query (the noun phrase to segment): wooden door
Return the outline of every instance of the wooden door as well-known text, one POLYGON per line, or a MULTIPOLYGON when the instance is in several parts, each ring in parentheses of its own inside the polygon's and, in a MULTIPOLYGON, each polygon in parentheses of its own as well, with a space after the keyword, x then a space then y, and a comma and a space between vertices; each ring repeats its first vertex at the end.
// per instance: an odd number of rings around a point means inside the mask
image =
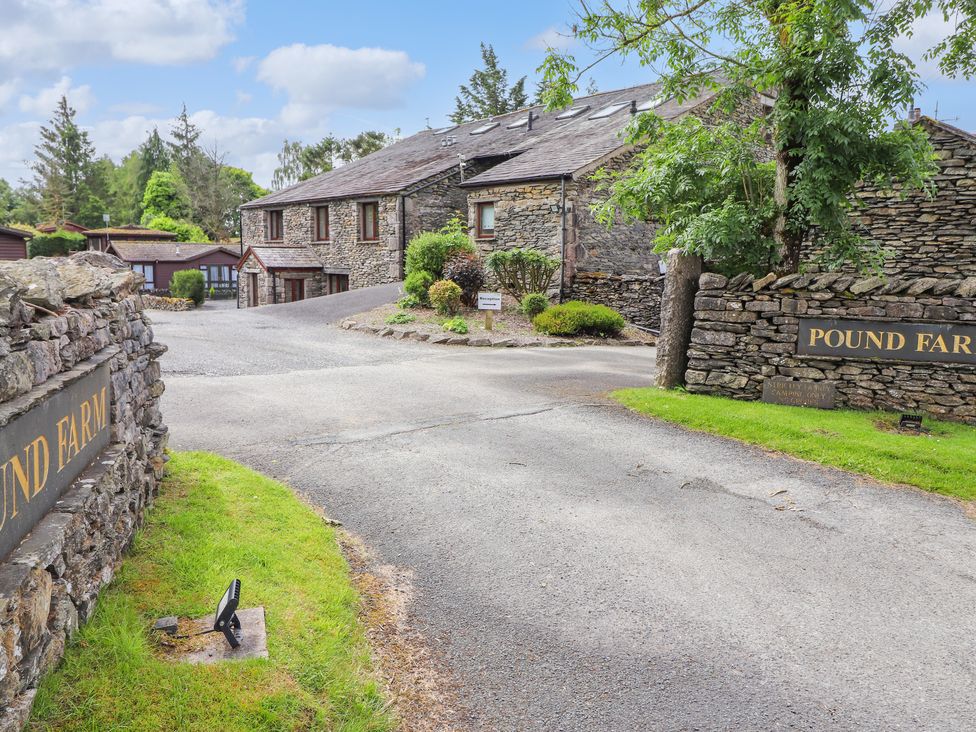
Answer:
POLYGON ((257 273, 248 273, 248 307, 257 307, 259 303, 258 298, 258 277, 257 273))
POLYGON ((304 299, 304 279, 286 279, 284 284, 289 295, 288 301, 291 302, 299 301, 304 299))

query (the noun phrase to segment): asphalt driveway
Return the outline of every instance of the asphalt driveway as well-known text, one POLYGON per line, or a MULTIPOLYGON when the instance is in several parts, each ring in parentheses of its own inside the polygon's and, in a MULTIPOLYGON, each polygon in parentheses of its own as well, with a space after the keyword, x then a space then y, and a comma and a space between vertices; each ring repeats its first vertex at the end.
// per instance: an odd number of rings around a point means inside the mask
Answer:
MULTIPOLYGON (((976 726, 976 524, 954 503, 907 489, 894 488, 632 415, 604 398, 611 388, 650 384, 654 351, 644 348, 482 350, 389 341, 325 325, 354 304, 327 298, 286 307, 154 314, 156 335, 172 349, 162 360, 167 388, 163 404, 173 448, 214 450, 291 483, 364 538, 384 561, 413 571, 415 623, 450 664, 479 727, 501 730, 969 730, 976 726)), ((358 293, 359 305, 396 296, 391 292, 358 293)))

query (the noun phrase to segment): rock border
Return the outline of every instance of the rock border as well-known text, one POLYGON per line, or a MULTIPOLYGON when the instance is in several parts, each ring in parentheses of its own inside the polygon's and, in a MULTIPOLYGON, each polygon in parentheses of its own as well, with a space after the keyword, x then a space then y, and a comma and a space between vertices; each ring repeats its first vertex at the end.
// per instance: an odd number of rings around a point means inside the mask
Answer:
POLYGON ((474 347, 504 348, 544 347, 549 348, 593 346, 654 346, 652 344, 633 339, 619 340, 589 339, 550 341, 512 337, 470 336, 447 332, 434 335, 407 328, 397 328, 389 325, 375 326, 349 319, 340 322, 339 327, 345 330, 349 330, 402 340, 410 340, 440 345, 448 345, 474 347))

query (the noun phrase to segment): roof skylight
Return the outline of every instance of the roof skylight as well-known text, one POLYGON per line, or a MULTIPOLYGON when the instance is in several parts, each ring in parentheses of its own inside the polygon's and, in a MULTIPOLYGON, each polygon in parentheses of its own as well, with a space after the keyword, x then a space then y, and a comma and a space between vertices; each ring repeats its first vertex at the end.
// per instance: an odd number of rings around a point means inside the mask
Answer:
POLYGON ((471 131, 469 134, 474 135, 478 135, 486 133, 491 130, 499 126, 501 124, 498 122, 489 122, 471 131))
POLYGON ((660 94, 652 98, 643 102, 637 106, 637 111, 642 112, 651 110, 661 105, 666 99, 664 96, 660 94))
POLYGON ((557 115, 555 119, 558 120, 570 119, 575 117, 590 109, 590 105, 582 105, 580 106, 573 107, 557 115))
POLYGON ((631 102, 629 101, 613 104, 612 104, 598 111, 589 117, 588 119, 601 119, 606 118, 616 113, 625 108, 630 106, 631 102))
POLYGON ((433 134, 436 135, 441 135, 451 131, 457 128, 457 125, 450 126, 435 130, 433 134))
POLYGON ((528 122, 528 117, 524 117, 506 126, 507 129, 513 129, 521 127, 526 126, 528 122))

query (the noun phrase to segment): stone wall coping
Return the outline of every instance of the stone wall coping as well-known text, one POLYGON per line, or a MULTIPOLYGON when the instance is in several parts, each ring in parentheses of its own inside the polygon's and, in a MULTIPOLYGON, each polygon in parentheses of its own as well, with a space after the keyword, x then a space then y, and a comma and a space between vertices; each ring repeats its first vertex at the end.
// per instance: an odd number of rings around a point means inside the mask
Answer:
POLYGON ((116 344, 103 349, 87 359, 78 363, 69 370, 60 372, 52 376, 42 383, 35 386, 29 391, 8 401, 0 403, 0 427, 6 426, 9 422, 32 409, 53 394, 64 389, 76 381, 91 373, 100 366, 120 353, 122 349, 116 344))
POLYGON ((840 272, 822 273, 799 273, 778 277, 771 273, 760 279, 749 273, 742 273, 731 278, 715 273, 703 273, 699 280, 699 289, 708 291, 719 290, 730 292, 736 291, 758 293, 764 291, 788 293, 795 291, 826 291, 856 295, 894 295, 902 293, 915 296, 927 293, 938 296, 954 296, 969 298, 976 296, 976 277, 958 278, 914 277, 886 277, 878 275, 857 275, 840 272))

